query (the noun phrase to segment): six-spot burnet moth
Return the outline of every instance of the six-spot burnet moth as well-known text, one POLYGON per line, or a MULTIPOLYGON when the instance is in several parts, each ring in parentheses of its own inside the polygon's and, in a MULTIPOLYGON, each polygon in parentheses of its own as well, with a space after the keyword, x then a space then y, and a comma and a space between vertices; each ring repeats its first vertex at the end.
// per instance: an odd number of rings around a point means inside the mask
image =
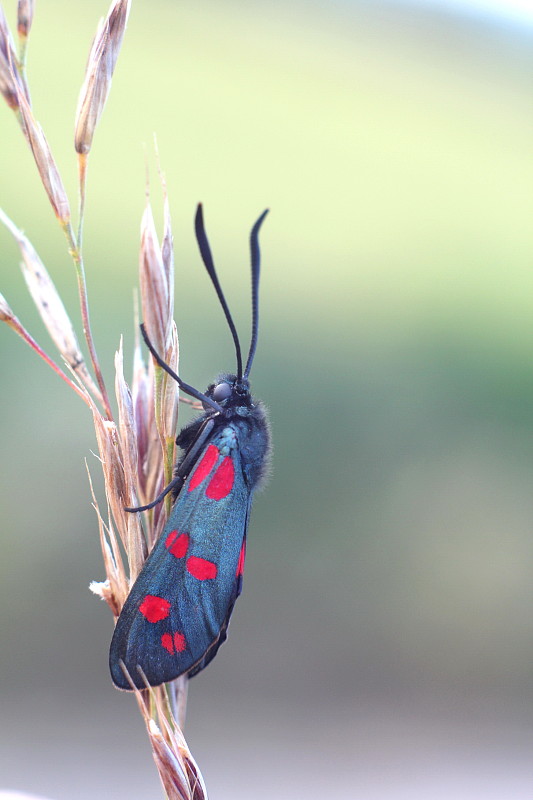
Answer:
POLYGON ((196 213, 195 230, 201 256, 215 289, 234 340, 237 362, 236 374, 223 374, 203 393, 184 383, 156 353, 142 325, 143 337, 156 362, 175 379, 183 391, 202 402, 205 411, 180 431, 176 441, 183 454, 176 464, 173 480, 153 503, 129 511, 142 511, 154 507, 172 490, 174 501, 166 527, 153 548, 129 594, 117 622, 110 649, 110 670, 115 685, 122 689, 143 688, 148 684, 154 686, 173 680, 183 674, 193 677, 212 660, 225 639, 233 606, 242 589, 247 530, 253 494, 267 471, 270 448, 270 431, 264 407, 251 396, 248 378, 256 350, 258 331, 258 296, 260 269, 259 230, 267 212, 261 214, 250 234, 252 289, 252 337, 244 371, 238 335, 218 279, 204 227, 201 204, 196 213))

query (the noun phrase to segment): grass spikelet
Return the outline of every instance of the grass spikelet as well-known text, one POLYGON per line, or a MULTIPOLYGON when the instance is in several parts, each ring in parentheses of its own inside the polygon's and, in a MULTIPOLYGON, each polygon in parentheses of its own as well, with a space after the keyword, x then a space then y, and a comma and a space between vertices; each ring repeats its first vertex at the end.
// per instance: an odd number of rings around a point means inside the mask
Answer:
POLYGON ((18 113, 19 109, 19 93, 23 92, 28 102, 30 101, 28 88, 21 71, 15 48, 14 41, 8 26, 2 6, 0 4, 0 91, 10 108, 18 113))
POLYGON ((35 4, 34 0, 18 0, 17 9, 17 28, 19 37, 24 38, 28 37, 32 23, 34 14, 35 4))
POLYGON ((22 258, 21 267, 25 280, 33 300, 49 334, 61 355, 71 369, 75 372, 92 395, 101 403, 101 396, 87 369, 81 349, 71 321, 63 303, 47 270, 28 238, 19 230, 0 208, 0 220, 12 234, 20 249, 22 258))
POLYGON ((18 0, 17 9, 17 29, 19 40, 19 61, 21 73, 24 76, 27 48, 28 39, 33 20, 35 5, 34 0, 18 0))
POLYGON ((139 273, 141 296, 142 316, 150 338, 159 354, 166 354, 169 343, 172 318, 169 313, 172 304, 169 299, 171 288, 169 284, 169 274, 163 258, 162 250, 158 240, 151 206, 148 200, 141 222, 141 243, 139 265, 139 273))
POLYGON ((90 52, 83 84, 80 93, 75 125, 75 149, 78 154, 85 155, 90 151, 95 130, 102 113, 110 91, 113 74, 120 50, 130 8, 130 0, 114 0, 106 18, 100 21, 90 52))
POLYGON ((18 104, 23 123, 23 129, 35 160, 41 181, 57 218, 63 226, 68 225, 71 215, 69 201, 56 163, 53 157, 43 130, 33 115, 30 105, 22 91, 17 86, 18 104))

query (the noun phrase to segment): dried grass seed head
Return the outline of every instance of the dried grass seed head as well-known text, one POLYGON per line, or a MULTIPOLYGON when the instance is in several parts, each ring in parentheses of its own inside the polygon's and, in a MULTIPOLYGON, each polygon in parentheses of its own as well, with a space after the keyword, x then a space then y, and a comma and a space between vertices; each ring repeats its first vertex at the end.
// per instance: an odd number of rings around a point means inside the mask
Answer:
POLYGON ((0 4, 0 91, 10 108, 14 110, 19 109, 19 93, 22 92, 29 103, 30 101, 28 88, 19 71, 17 55, 12 36, 8 26, 2 6, 0 4))
POLYGON ((167 294, 167 309, 166 316, 168 321, 172 325, 174 314, 174 262, 173 239, 169 202, 166 190, 166 186, 163 182, 164 196, 164 230, 163 239, 161 247, 161 254, 166 275, 167 285, 168 289, 167 294))
POLYGON ((90 151, 95 130, 104 108, 111 86, 113 74, 120 50, 130 7, 130 0, 114 0, 106 18, 100 22, 89 56, 84 81, 80 93, 75 123, 75 150, 80 154, 86 154, 90 151))
POLYGON ((115 386, 118 408, 119 432, 126 484, 130 488, 129 493, 135 496, 135 488, 137 481, 137 464, 138 454, 136 428, 131 391, 124 378, 123 371, 123 345, 121 337, 119 349, 115 357, 115 369, 116 373, 115 386))
MULTIPOLYGON (((162 377, 162 398, 161 396, 162 408, 161 421, 162 429, 161 433, 166 440, 170 440, 175 438, 178 418, 179 392, 179 388, 175 380, 165 371, 162 377)), ((166 364, 177 374, 179 374, 179 344, 176 324, 172 320, 170 339, 170 343, 165 355, 166 364)))
POLYGON ((33 19, 35 6, 34 0, 18 0, 17 13, 17 22, 18 32, 21 37, 27 37, 29 33, 33 19))
POLYGON ((146 544, 139 515, 128 513, 124 508, 134 506, 136 502, 136 470, 131 467, 128 458, 124 456, 119 430, 114 422, 104 419, 93 404, 93 418, 104 478, 106 495, 109 508, 119 536, 125 548, 129 563, 130 579, 133 580, 138 574, 146 557, 146 544))
POLYGON ((111 520, 109 518, 107 525, 103 520, 95 494, 90 471, 86 462, 87 471, 93 504, 97 517, 102 554, 107 578, 106 582, 92 582, 89 588, 107 602, 116 617, 118 616, 129 590, 129 586, 117 537, 111 520))
POLYGON ((19 246, 22 257, 21 268, 29 291, 45 325, 51 337, 61 354, 74 370, 83 358, 73 326, 62 301, 48 272, 28 238, 0 212, 0 219, 10 230, 19 246))
POLYGON ((141 222, 141 240, 139 268, 140 272, 139 276, 143 319, 149 336, 156 350, 165 359, 171 342, 172 318, 170 311, 174 306, 168 296, 173 294, 173 286, 169 282, 170 275, 169 268, 170 261, 168 255, 170 234, 166 233, 164 241, 166 264, 163 256, 163 252, 158 239, 150 203, 148 201, 141 222))
POLYGON ((93 395, 96 399, 100 400, 100 394, 88 371, 71 321, 61 299, 49 274, 30 241, 5 213, 0 208, 0 220, 11 233, 19 246, 22 257, 21 268, 28 288, 45 326, 57 349, 73 372, 79 377, 84 385, 93 395))
POLYGON ((154 399, 153 366, 150 360, 148 368, 143 361, 140 345, 137 337, 134 352, 134 363, 132 387, 132 398, 137 444, 138 487, 143 504, 150 501, 153 497, 147 498, 147 485, 151 472, 149 461, 149 453, 152 441, 156 434, 154 412, 154 399))
POLYGON ((65 190, 56 164, 43 131, 41 127, 34 117, 29 104, 22 92, 18 89, 18 100, 24 128, 24 132, 31 149, 44 187, 56 215, 60 222, 64 225, 70 220, 70 209, 67 195, 65 190))
POLYGON ((127 529, 126 520, 127 515, 124 509, 129 500, 125 480, 120 448, 118 433, 115 423, 104 419, 94 406, 93 411, 93 418, 95 430, 105 483, 106 494, 111 512, 120 535, 124 535, 127 529))

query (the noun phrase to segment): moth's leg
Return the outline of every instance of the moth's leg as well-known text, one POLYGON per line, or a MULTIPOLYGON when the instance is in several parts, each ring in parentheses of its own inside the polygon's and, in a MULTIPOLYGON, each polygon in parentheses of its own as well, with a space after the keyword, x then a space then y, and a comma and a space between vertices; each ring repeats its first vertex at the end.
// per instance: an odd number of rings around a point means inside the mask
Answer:
POLYGON ((180 464, 172 480, 163 490, 154 501, 148 504, 137 507, 125 507, 125 511, 132 513, 148 510, 159 504, 169 492, 181 488, 187 476, 190 469, 196 460, 200 451, 209 437, 214 425, 214 420, 210 417, 200 429, 199 433, 180 464))

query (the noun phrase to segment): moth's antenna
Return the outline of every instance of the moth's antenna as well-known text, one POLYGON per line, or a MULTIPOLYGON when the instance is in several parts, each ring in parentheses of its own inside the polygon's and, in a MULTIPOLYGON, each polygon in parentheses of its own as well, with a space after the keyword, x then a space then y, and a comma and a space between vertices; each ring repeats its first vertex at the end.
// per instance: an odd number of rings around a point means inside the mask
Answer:
POLYGON ((202 204, 200 203, 197 208, 195 219, 195 228, 196 236, 201 256, 204 264, 213 284, 227 320, 234 341, 237 361, 237 380, 242 379, 242 358, 240 345, 236 329, 218 279, 204 225, 203 218, 202 204))
POLYGON ((266 209, 257 220, 252 229, 250 236, 251 268, 252 284, 252 333, 251 342, 244 374, 244 378, 248 378, 251 368, 257 346, 259 313, 259 301, 258 294, 259 290, 260 268, 260 253, 258 237, 261 226, 269 210, 270 209, 266 209))
POLYGON ((178 384, 183 391, 200 401, 207 404, 216 411, 223 412, 224 410, 216 401, 182 381, 179 377, 165 361, 158 354, 148 336, 144 323, 141 323, 140 327, 143 338, 148 348, 159 366, 165 370, 178 384))

